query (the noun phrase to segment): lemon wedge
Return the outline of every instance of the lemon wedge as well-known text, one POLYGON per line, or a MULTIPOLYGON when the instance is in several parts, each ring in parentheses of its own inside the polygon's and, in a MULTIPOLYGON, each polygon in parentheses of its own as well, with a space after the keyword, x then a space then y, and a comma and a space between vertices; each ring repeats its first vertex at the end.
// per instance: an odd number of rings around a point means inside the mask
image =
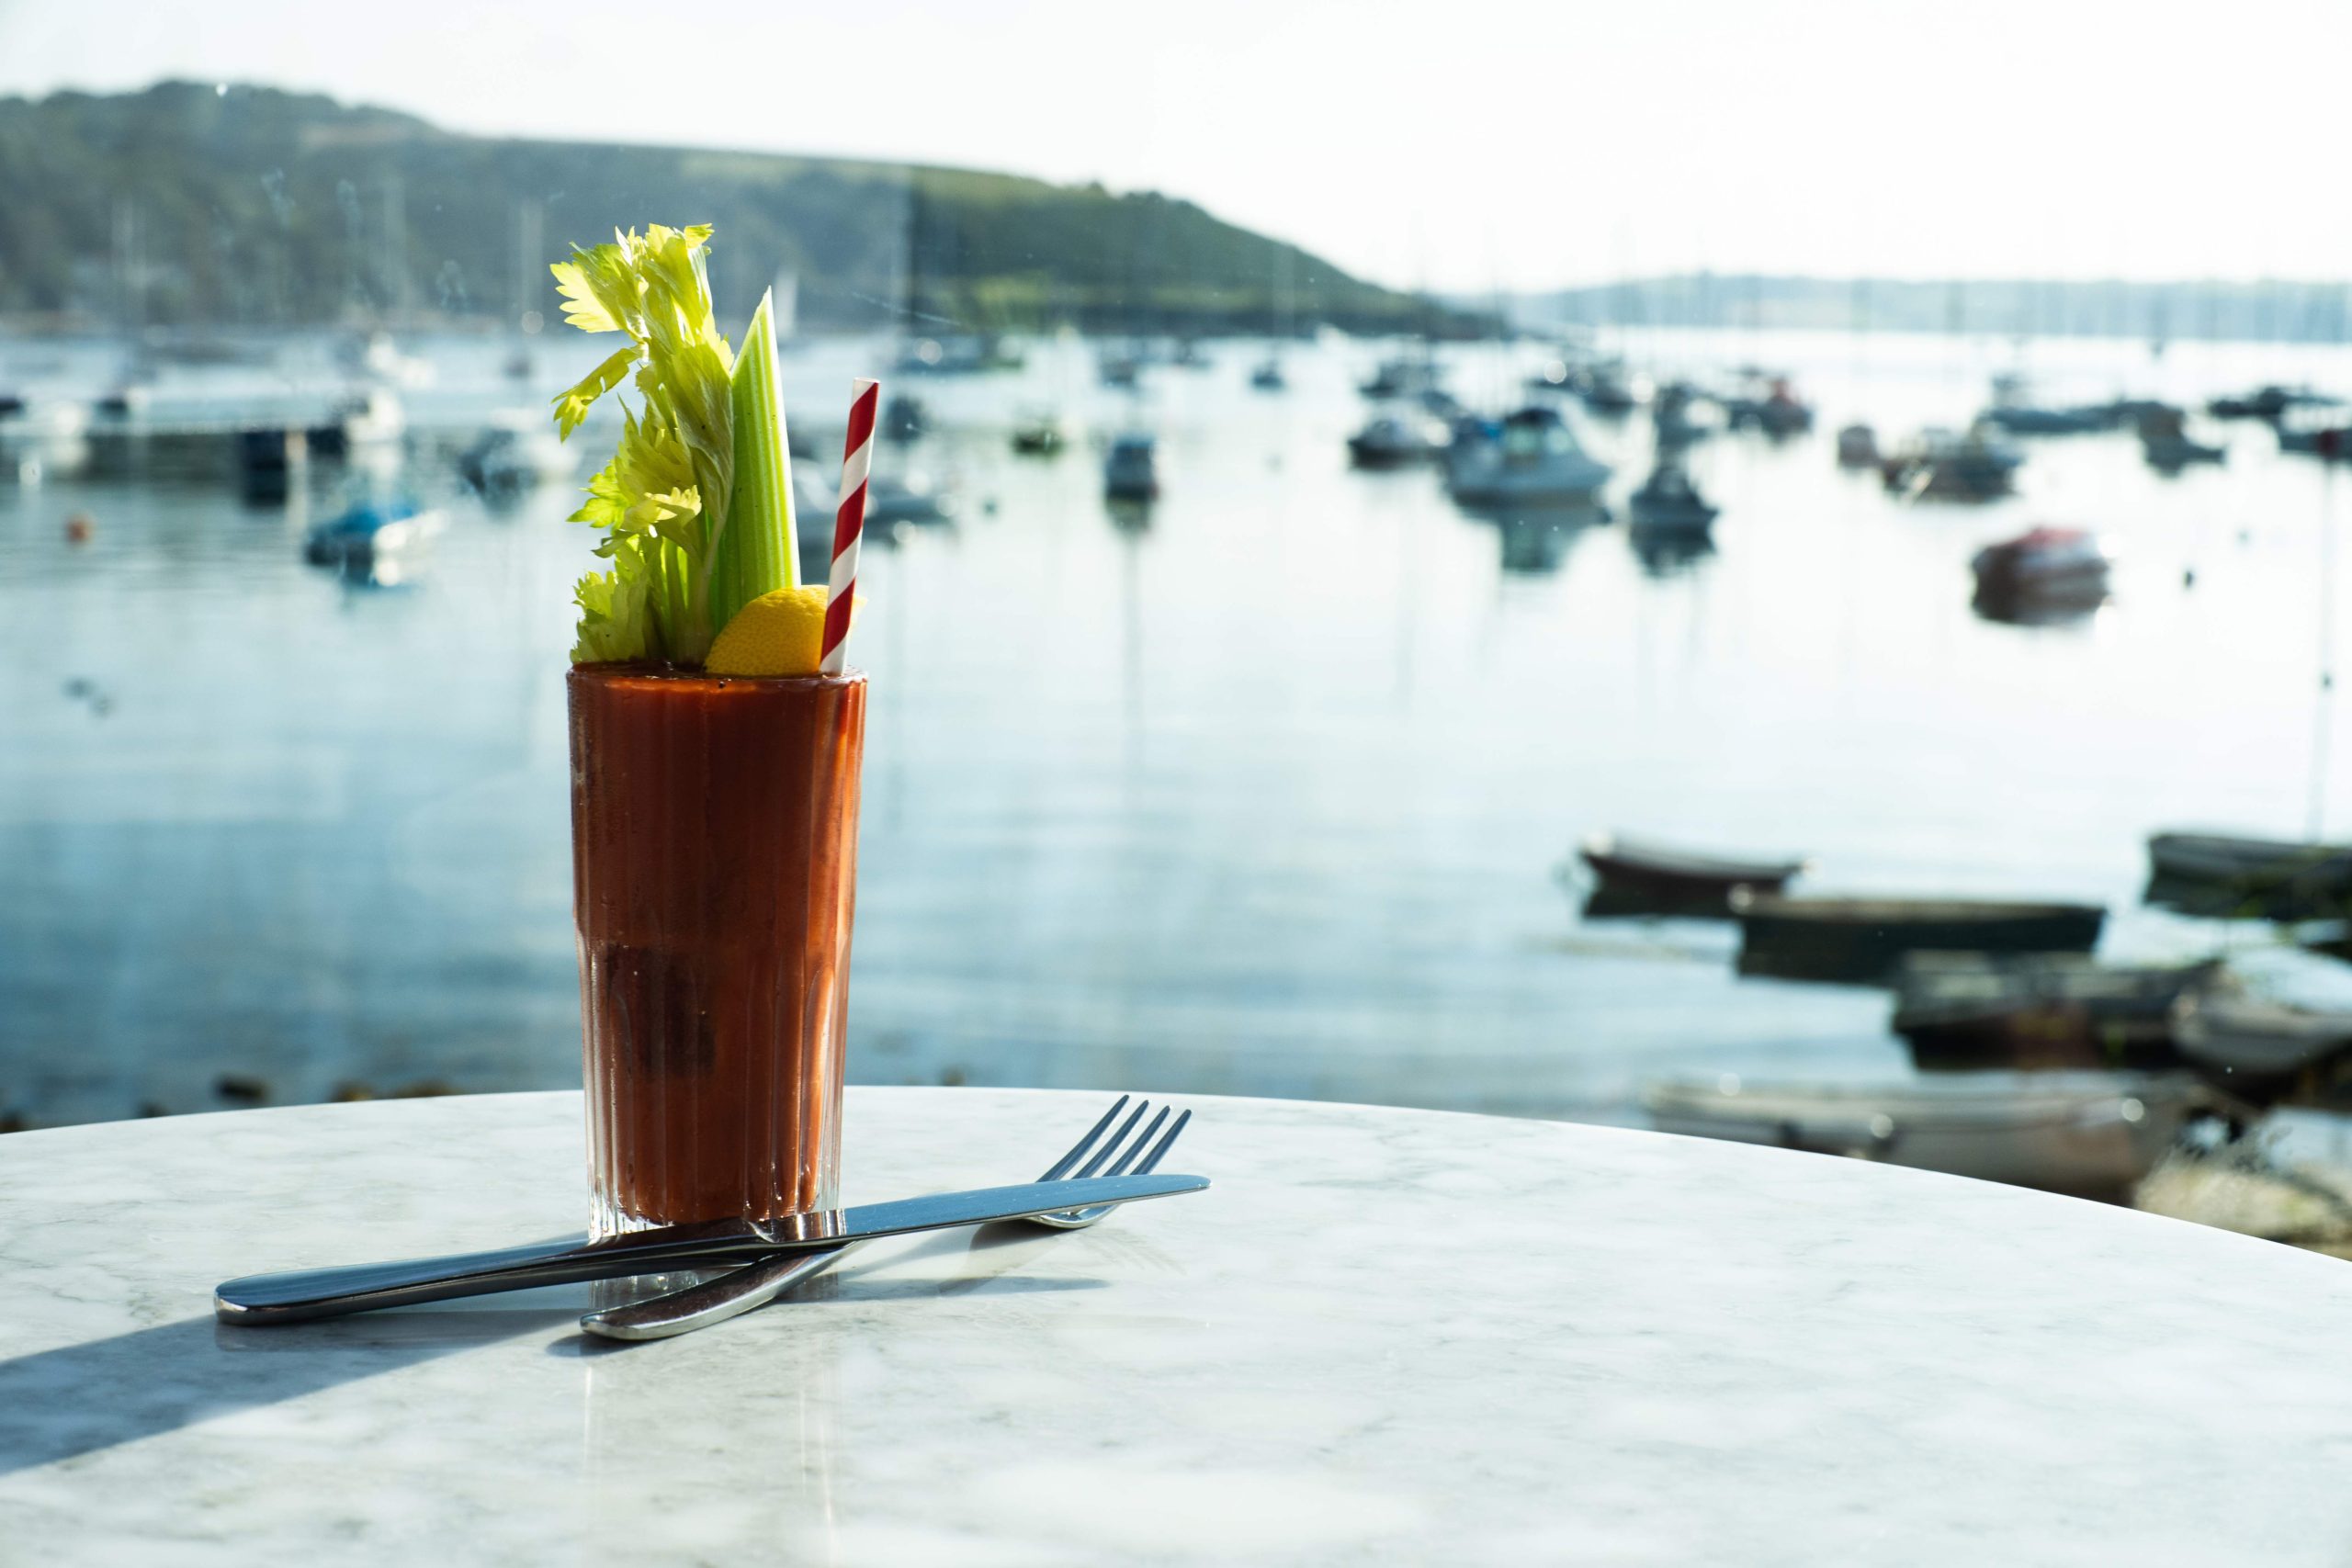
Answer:
POLYGON ((704 665, 707 672, 718 675, 758 677, 803 676, 819 673, 828 589, 820 584, 771 591, 748 602, 731 617, 714 641, 704 665))

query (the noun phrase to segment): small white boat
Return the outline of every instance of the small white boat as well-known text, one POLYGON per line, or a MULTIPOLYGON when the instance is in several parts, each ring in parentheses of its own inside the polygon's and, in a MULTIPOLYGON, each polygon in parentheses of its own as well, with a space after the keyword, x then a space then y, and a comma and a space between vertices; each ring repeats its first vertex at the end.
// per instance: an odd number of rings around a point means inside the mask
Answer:
POLYGON ((2342 1064, 2352 1055, 2352 1014, 2322 1012, 2291 1007, 2230 987, 2191 987, 2175 1001, 2170 1019, 2176 1048, 2186 1060, 2220 1076, 2232 1087, 2256 1091, 2267 1085, 2282 1088, 2307 1074, 2342 1064))
POLYGON ((1860 1158, 2091 1198, 2120 1201, 2176 1142, 2192 1117, 2231 1114, 2241 1108, 2186 1074, 1951 1074, 1917 1082, 1862 1087, 1744 1084, 1735 1077, 1652 1083, 1642 1091, 1643 1105, 1657 1130, 1860 1158))
POLYGON ((1571 504, 1590 500, 1610 479, 1611 468, 1588 455, 1555 410, 1529 406, 1506 417, 1498 434, 1460 436, 1448 455, 1447 487, 1454 501, 1467 506, 1571 504))

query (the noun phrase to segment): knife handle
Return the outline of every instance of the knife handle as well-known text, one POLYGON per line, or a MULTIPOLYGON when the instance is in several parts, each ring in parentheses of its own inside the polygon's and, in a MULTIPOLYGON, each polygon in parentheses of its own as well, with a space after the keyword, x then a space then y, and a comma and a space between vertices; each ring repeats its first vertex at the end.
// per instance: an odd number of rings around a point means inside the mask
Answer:
POLYGON ((708 1267, 774 1250, 775 1244, 744 1237, 729 1246, 704 1241, 688 1248, 596 1246, 578 1235, 515 1247, 417 1259, 250 1276, 223 1282, 214 1292, 215 1315, 225 1324, 273 1325, 406 1304, 660 1271, 680 1266, 708 1267))

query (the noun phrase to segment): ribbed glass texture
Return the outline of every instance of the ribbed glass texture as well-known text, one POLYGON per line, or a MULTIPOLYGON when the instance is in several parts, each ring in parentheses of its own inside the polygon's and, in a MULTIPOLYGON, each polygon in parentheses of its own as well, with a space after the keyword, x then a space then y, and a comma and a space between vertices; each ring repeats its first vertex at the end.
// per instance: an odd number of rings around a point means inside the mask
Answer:
POLYGON ((865 692, 864 675, 775 679, 676 676, 625 665, 581 665, 569 675, 576 918, 581 964, 592 1212, 595 1234, 732 1217, 770 1218, 837 1203, 847 971, 854 906, 856 838, 865 692))

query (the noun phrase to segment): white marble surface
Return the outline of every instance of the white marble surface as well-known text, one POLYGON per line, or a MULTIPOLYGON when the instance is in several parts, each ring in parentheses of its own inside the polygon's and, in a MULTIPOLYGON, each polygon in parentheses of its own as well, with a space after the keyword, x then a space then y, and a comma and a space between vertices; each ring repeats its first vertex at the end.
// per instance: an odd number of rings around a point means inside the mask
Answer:
MULTIPOLYGON (((267 1331, 215 1327, 208 1288, 238 1272, 489 1245, 578 1227, 582 1209, 577 1096, 541 1095, 243 1112, 0 1137, 0 1562, 1156 1563, 2342 1563, 2352 1555, 2352 1377, 2340 1347, 2352 1314, 2352 1272, 2341 1262, 2144 1215, 1906 1170, 1590 1127, 1272 1101, 1206 1100, 1173 1166, 1215 1176, 1211 1193, 1135 1209, 1085 1234, 976 1242, 972 1234, 870 1248, 816 1296, 675 1341, 611 1348, 575 1331, 586 1288, 267 1331)), ((1105 1101, 1067 1093, 854 1089, 845 1161, 852 1201, 1028 1177, 1105 1101)))

